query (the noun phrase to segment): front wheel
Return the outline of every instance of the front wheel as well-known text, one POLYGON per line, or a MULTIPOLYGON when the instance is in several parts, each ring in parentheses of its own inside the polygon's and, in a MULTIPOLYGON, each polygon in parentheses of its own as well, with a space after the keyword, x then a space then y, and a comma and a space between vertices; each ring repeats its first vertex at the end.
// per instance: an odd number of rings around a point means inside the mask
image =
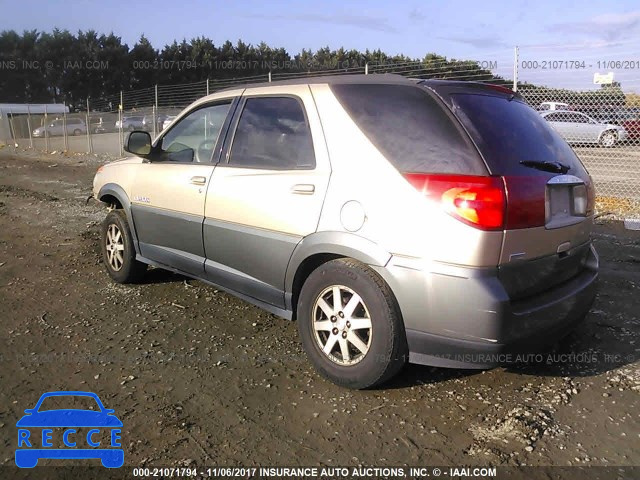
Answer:
POLYGON ((617 134, 613 131, 606 131, 601 135, 600 142, 601 146, 606 147, 611 147, 615 145, 617 141, 617 134))
POLYGON ((118 209, 110 212, 103 223, 101 239, 102 255, 107 271, 113 280, 119 283, 134 283, 140 280, 144 274, 147 268, 146 264, 140 262, 135 259, 136 252, 133 244, 133 240, 124 211, 118 209))
POLYGON ((366 265, 351 259, 337 259, 321 265, 305 281, 300 294, 297 311, 298 326, 303 346, 310 360, 321 374, 338 385, 356 389, 369 388, 383 383, 398 373, 405 363, 407 356, 406 336, 397 304, 389 288, 381 277, 366 265))

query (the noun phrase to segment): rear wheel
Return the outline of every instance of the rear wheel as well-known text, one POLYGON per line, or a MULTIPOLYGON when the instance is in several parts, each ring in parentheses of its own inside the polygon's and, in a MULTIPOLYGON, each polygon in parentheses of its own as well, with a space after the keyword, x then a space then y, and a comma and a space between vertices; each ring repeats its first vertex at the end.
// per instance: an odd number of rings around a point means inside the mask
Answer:
POLYGON ((81 135, 82 133, 83 132, 79 129, 75 129, 73 132, 74 135, 77 136, 81 135))
POLYGON ((606 147, 611 147, 615 145, 618 139, 617 134, 613 131, 606 131, 601 135, 600 142, 601 146, 606 147))
POLYGON ((366 265, 351 259, 337 259, 321 265, 305 281, 300 294, 297 311, 298 325, 303 346, 311 361, 321 374, 336 384, 350 388, 361 389, 376 386, 390 379, 403 367, 407 357, 406 337, 396 302, 389 288, 380 276, 366 265))
POLYGON ((102 227, 102 239, 101 243, 103 260, 108 272, 112 279, 119 283, 134 283, 140 280, 144 274, 147 268, 146 264, 140 262, 135 259, 135 250, 132 237, 124 211, 118 209, 110 212, 107 216, 102 227))

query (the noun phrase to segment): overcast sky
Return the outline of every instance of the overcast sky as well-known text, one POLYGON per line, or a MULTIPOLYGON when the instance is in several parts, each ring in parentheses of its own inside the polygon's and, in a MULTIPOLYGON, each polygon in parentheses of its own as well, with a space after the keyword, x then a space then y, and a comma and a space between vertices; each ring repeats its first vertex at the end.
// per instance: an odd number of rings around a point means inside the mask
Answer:
POLYGON ((166 44, 203 35, 219 44, 227 40, 257 44, 262 41, 273 47, 284 47, 292 55, 304 48, 317 49, 324 46, 332 48, 381 49, 390 54, 401 53, 413 57, 421 57, 430 52, 453 58, 497 62, 495 73, 512 78, 514 46, 520 46, 520 61, 538 62, 538 69, 526 69, 520 64, 519 79, 549 85, 580 89, 594 88, 592 74, 614 71, 616 80, 621 82, 624 90, 640 92, 640 1, 514 0, 510 2, 489 0, 477 1, 343 1, 306 2, 287 0, 265 2, 185 0, 125 1, 49 0, 39 8, 34 2, 0 0, 0 29, 35 29, 49 31, 56 27, 73 31, 94 29, 102 33, 113 32, 131 47, 143 32, 159 50, 166 44), (574 69, 542 69, 542 63, 550 60, 584 62, 586 68, 574 69), (633 61, 628 70, 607 68, 603 61, 633 61))

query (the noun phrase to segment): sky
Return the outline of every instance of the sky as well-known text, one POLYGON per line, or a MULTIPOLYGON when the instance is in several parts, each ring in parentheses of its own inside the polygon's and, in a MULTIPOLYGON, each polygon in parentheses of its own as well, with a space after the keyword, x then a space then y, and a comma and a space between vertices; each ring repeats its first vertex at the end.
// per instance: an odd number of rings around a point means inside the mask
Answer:
POLYGON ((609 1, 539 0, 485 1, 378 1, 343 1, 333 0, 310 2, 287 0, 254 1, 156 0, 121 1, 49 0, 40 7, 33 1, 0 0, 0 29, 51 31, 55 27, 72 31, 94 29, 101 33, 113 32, 131 47, 143 33, 158 50, 174 40, 190 39, 202 35, 211 38, 218 45, 227 40, 257 44, 263 41, 272 47, 283 47, 292 55, 304 48, 315 50, 322 47, 370 50, 380 49, 390 54, 400 53, 419 58, 430 52, 452 58, 496 63, 492 72, 512 79, 515 46, 519 47, 519 80, 581 90, 600 87, 593 84, 593 74, 613 72, 625 91, 640 93, 640 4, 637 0, 609 1), (629 61, 628 68, 616 68, 610 61, 629 61))

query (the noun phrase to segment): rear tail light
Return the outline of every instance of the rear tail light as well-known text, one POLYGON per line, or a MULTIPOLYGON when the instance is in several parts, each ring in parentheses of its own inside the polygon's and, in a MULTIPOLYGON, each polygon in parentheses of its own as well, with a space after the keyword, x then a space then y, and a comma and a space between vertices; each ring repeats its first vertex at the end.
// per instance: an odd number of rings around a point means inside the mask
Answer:
POLYGON ((485 230, 500 230, 504 228, 506 203, 504 185, 502 177, 454 175, 433 175, 413 173, 403 174, 411 184, 429 198, 440 203, 447 213, 472 226, 485 230))
MULTIPOLYGON (((440 203, 447 213, 472 226, 485 230, 520 229, 544 226, 546 217, 545 204, 546 186, 549 176, 544 175, 526 176, 503 176, 434 175, 413 173, 403 174, 415 188, 431 199, 440 203)), ((593 185, 591 181, 587 186, 588 197, 587 212, 593 209, 593 185)))
POLYGON ((515 92, 511 89, 507 87, 495 84, 487 83, 483 84, 487 86, 487 87, 500 92, 503 93, 509 94, 516 95, 516 92, 515 92))
POLYGON ((551 176, 543 175, 538 175, 534 176, 508 176, 504 177, 508 205, 507 210, 506 229, 516 229, 537 227, 545 225, 546 221, 546 194, 547 182, 551 176))

